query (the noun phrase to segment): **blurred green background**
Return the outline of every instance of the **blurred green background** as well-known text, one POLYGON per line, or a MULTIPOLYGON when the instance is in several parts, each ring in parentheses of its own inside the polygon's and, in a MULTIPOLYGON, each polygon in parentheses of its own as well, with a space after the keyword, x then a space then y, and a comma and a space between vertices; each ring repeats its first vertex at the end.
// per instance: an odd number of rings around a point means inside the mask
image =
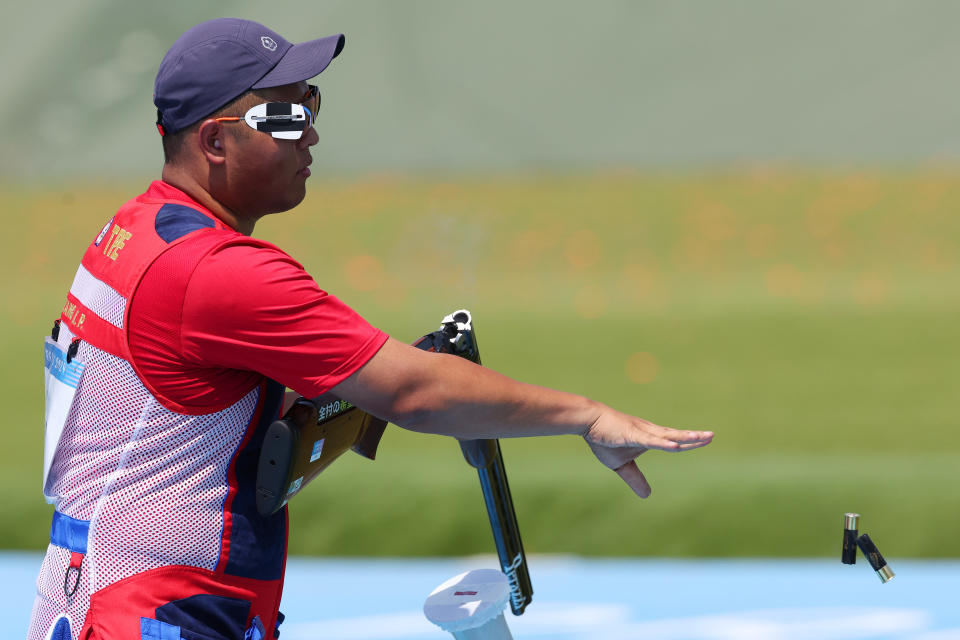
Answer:
MULTIPOLYGON (((251 2, 138 4, 104 1, 71 3, 50 14, 22 4, 4 8, 19 26, 0 45, 6 61, 0 77, 0 202, 7 219, 3 243, 3 398, 6 414, 0 473, 7 516, 0 521, 0 548, 44 549, 50 510, 39 494, 42 431, 39 340, 56 317, 84 247, 118 206, 159 174, 160 155, 149 97, 158 59, 179 33, 203 18, 228 15, 259 19, 295 42, 343 30, 348 48, 320 78, 324 102, 307 201, 296 210, 263 220, 256 232, 299 259, 320 283, 395 337, 413 341, 458 307, 473 310, 484 363, 518 379, 581 393, 665 425, 712 428, 718 435, 710 448, 684 454, 650 453, 639 459, 655 492, 641 502, 574 437, 502 442, 527 552, 667 556, 835 556, 843 512, 857 510, 888 556, 951 557, 960 524, 956 416, 960 347, 956 338, 960 193, 956 25, 960 6, 943 2, 741 3, 492 3, 471 6, 437 2, 285 3, 269 10, 251 2)), ((291 505, 291 553, 326 555, 457 555, 493 551, 478 484, 453 441, 389 428, 375 463, 347 455, 291 505)))

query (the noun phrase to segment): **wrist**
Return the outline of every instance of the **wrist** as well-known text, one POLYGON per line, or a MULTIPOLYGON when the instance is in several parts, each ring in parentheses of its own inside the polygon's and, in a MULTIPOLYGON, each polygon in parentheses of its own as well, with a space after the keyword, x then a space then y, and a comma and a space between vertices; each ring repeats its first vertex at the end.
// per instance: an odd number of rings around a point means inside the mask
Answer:
POLYGON ((587 439, 593 429, 602 416, 609 408, 602 403, 592 400, 588 398, 584 398, 585 404, 583 410, 583 418, 580 424, 577 434, 587 439))

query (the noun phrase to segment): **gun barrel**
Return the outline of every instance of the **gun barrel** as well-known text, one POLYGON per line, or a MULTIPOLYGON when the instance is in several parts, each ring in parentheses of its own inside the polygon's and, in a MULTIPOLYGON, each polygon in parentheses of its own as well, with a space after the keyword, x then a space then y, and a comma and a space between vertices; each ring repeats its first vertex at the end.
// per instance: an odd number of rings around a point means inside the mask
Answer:
POLYGON ((531 600, 533 591, 511 494, 499 445, 498 440, 462 441, 461 446, 469 463, 477 468, 482 491, 502 570, 507 577, 510 588, 510 599, 511 609, 515 615, 521 615, 531 600), (484 454, 487 463, 482 466, 476 463, 480 461, 479 453, 484 454))
MULTIPOLYGON (((515 615, 521 615, 531 600, 533 591, 498 439, 460 440, 462 453, 469 464, 477 469, 484 499, 502 571, 507 577, 510 588, 510 599, 511 609, 515 615)), ((445 317, 439 330, 420 339, 413 345, 423 350, 452 353, 481 365, 481 361, 472 322, 472 316, 468 310, 459 310, 445 317)))

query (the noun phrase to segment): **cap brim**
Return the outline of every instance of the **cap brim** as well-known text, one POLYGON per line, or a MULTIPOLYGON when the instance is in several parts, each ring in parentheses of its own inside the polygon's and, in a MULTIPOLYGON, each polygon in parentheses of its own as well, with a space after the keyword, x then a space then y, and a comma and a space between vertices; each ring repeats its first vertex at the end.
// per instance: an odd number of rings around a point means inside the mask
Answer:
POLYGON ((273 68, 255 84, 250 88, 259 89, 280 86, 307 80, 321 73, 342 50, 345 43, 345 38, 343 34, 340 34, 293 45, 273 68))

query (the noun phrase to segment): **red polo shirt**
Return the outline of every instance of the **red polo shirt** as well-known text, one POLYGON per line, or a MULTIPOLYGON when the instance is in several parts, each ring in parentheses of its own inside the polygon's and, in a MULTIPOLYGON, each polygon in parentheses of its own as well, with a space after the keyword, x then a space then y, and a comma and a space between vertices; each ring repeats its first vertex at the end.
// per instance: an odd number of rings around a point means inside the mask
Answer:
MULTIPOLYGON (((164 252, 147 270, 131 301, 128 329, 129 347, 135 367, 158 398, 199 412, 225 407, 237 401, 266 376, 308 397, 317 397, 359 369, 377 352, 388 338, 340 300, 322 290, 301 265, 275 245, 236 234, 197 261, 190 237, 164 252)), ((145 196, 191 202, 205 215, 212 215, 180 191, 163 182, 154 182, 145 196)))

